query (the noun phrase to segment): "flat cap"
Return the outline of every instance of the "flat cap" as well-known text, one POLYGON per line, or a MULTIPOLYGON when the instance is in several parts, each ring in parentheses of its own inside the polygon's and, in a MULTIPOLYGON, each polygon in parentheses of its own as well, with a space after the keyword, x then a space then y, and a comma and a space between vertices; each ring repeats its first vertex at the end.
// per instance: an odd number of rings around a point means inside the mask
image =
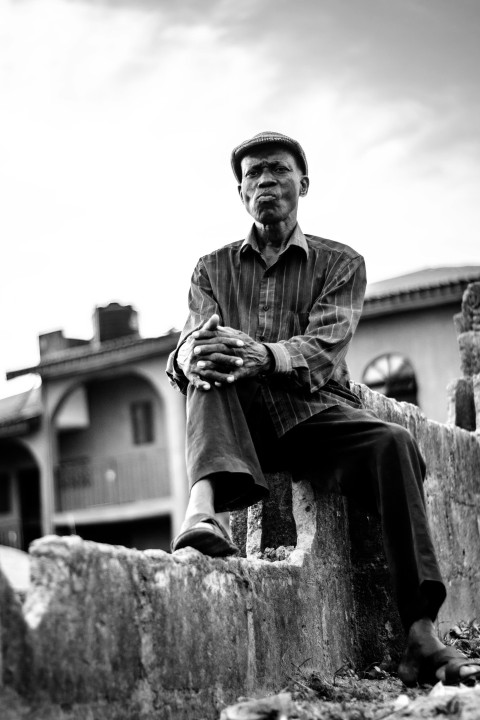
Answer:
POLYGON ((232 150, 231 163, 234 174, 238 182, 241 183, 241 161, 244 156, 248 154, 251 149, 262 145, 275 144, 282 145, 294 155, 298 162, 304 174, 308 174, 308 167, 305 154, 300 144, 295 140, 283 134, 272 131, 264 131, 243 142, 232 150))

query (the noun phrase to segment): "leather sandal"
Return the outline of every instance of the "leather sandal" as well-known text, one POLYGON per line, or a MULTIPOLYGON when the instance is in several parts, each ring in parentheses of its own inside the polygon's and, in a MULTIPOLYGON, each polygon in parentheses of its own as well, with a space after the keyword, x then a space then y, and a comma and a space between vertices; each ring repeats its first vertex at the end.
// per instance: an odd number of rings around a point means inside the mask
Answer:
POLYGON ((239 550, 236 545, 232 542, 226 530, 216 518, 207 514, 195 514, 189 520, 188 527, 182 532, 175 537, 171 544, 171 549, 172 553, 183 548, 191 547, 207 555, 214 557, 219 557, 237 554, 239 550), (211 527, 205 527, 206 524, 211 527))

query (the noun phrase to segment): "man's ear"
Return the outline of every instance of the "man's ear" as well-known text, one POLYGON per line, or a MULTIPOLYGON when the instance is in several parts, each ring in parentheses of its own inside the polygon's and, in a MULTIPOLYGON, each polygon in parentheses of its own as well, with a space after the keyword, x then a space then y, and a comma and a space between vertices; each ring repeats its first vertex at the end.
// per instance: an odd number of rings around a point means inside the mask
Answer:
POLYGON ((241 184, 239 184, 237 189, 242 202, 244 205, 244 197, 242 192, 242 188, 241 184))
POLYGON ((300 182, 300 196, 304 197, 305 196, 307 195, 309 187, 309 179, 307 175, 303 176, 300 182))

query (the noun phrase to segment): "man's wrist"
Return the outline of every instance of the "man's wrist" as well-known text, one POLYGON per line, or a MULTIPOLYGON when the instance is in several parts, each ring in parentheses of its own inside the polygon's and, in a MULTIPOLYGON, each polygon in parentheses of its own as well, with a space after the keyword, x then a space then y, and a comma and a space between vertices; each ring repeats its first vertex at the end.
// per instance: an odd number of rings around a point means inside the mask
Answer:
POLYGON ((277 342, 273 343, 267 342, 264 344, 271 354, 273 358, 273 371, 275 375, 290 375, 292 371, 292 361, 285 342, 277 342))
POLYGON ((260 377, 266 377, 272 375, 274 371, 275 367, 275 359, 273 354, 269 348, 264 344, 262 342, 262 345, 265 350, 265 355, 260 372, 260 377))

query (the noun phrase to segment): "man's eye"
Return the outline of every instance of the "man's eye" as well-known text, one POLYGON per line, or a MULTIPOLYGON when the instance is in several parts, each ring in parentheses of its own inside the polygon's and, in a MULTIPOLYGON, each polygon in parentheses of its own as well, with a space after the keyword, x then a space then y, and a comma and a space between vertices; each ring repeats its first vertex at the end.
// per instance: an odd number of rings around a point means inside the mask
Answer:
POLYGON ((275 172, 279 173, 283 173, 288 172, 288 168, 287 168, 283 166, 279 166, 275 168, 275 172))
POLYGON ((250 170, 246 172, 246 177, 254 177, 259 174, 257 170, 250 170))

